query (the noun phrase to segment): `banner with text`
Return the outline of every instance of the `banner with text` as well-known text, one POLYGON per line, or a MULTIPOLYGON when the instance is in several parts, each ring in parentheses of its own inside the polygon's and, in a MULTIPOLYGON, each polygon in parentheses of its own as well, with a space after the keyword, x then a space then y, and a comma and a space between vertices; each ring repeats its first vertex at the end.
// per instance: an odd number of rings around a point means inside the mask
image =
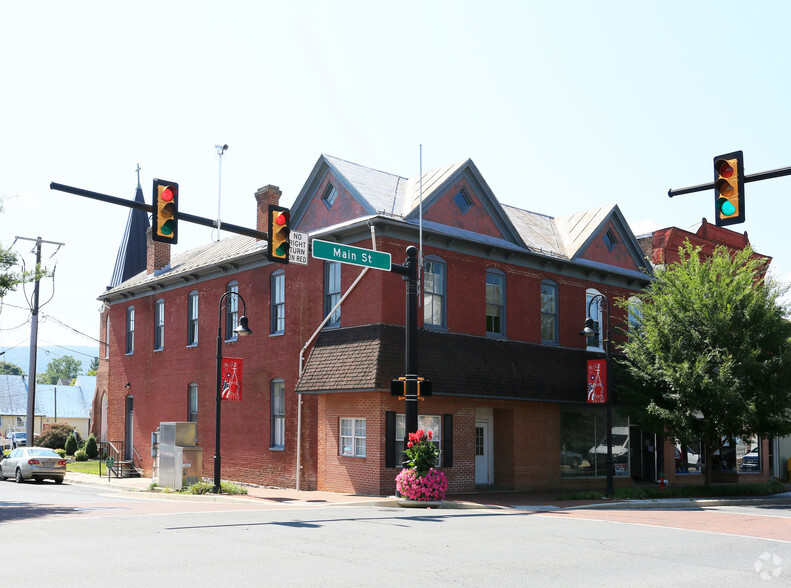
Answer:
POLYGON ((242 401, 242 382, 243 360, 235 358, 222 358, 221 369, 221 396, 222 400, 237 401, 242 401))

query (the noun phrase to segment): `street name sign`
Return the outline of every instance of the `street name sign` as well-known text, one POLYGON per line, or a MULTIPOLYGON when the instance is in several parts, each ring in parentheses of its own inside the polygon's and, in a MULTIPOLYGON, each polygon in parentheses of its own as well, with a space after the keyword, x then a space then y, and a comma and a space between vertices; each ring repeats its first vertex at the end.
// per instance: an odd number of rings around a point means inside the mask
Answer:
POLYGON ((289 235, 289 263, 294 263, 302 265, 308 265, 308 233, 291 231, 289 235))
POLYGON ((312 244, 312 255, 314 258, 350 264, 388 271, 391 269, 391 254, 353 246, 313 239, 312 244))

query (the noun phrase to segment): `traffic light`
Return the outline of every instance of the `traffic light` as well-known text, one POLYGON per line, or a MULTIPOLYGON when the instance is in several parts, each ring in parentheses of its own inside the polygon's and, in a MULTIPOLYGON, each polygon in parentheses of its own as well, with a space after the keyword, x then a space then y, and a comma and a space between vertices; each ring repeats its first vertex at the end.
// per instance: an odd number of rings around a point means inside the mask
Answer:
MULTIPOLYGON (((422 377, 417 377, 417 394, 419 399, 424 399, 432 395, 432 382, 422 377)), ((391 395, 401 397, 402 400, 406 395, 406 377, 399 377, 399 378, 391 380, 391 395)))
POLYGON ((715 195, 715 220, 716 226, 726 226, 734 224, 743 223, 745 219, 744 190, 744 176, 743 155, 742 150, 714 157, 715 195))
POLYGON ((267 257, 271 261, 288 264, 289 260, 289 256, 290 214, 289 209, 274 205, 268 205, 267 257))
POLYGON ((400 397, 403 399, 406 394, 406 377, 399 377, 399 378, 391 380, 391 395, 400 397))
POLYGON ((178 236, 177 224, 178 218, 178 208, 179 188, 177 183, 158 179, 153 179, 153 220, 152 237, 154 241, 177 244, 178 236))

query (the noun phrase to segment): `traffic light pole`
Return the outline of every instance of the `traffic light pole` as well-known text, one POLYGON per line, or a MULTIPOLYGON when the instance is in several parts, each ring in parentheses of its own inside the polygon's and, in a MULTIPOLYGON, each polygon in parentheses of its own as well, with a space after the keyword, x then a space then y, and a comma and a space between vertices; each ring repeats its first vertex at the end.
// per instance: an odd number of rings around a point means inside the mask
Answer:
POLYGON ((409 433, 418 431, 418 375, 417 333, 418 291, 417 285, 418 265, 418 249, 414 246, 409 246, 406 250, 407 257, 405 265, 391 264, 391 272, 398 273, 406 277, 406 323, 405 346, 405 431, 404 448, 406 448, 409 433))
MULTIPOLYGON (((786 167, 747 175, 744 176, 744 183, 746 183, 782 177, 791 175, 791 167, 786 167)), ((714 182, 701 184, 678 189, 668 189, 668 196, 670 198, 681 195, 696 192, 711 190, 715 188, 714 182)))
MULTIPOLYGON (((53 182, 49 185, 51 189, 89 198, 126 207, 144 211, 148 213, 154 214, 153 206, 144 203, 90 191, 53 182)), ((220 225, 219 219, 210 219, 203 217, 193 215, 179 211, 177 220, 219 229, 220 225)), ((226 231, 244 235, 264 240, 267 238, 267 233, 253 229, 236 225, 230 223, 222 222, 222 229, 226 231)))

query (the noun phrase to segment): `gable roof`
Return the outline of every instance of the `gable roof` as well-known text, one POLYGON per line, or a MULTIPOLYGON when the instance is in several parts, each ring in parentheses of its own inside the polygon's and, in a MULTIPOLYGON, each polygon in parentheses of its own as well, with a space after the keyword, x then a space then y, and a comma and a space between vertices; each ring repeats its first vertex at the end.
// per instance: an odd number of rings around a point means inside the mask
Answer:
MULTIPOLYGON (((85 395, 86 391, 80 386, 68 386, 36 384, 36 393, 34 414, 40 416, 70 418, 90 418, 90 402, 85 395)), ((23 416, 27 414, 28 385, 26 377, 1 374, 0 379, 0 415, 13 416, 23 416)))

